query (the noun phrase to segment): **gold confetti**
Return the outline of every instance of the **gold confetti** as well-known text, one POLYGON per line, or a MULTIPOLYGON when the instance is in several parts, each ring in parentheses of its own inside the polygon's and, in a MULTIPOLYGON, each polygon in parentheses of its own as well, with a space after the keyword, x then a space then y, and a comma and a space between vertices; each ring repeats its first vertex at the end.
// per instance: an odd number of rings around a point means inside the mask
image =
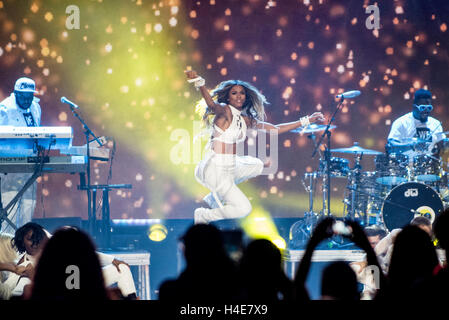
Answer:
POLYGON ((197 39, 199 38, 199 31, 195 29, 196 30, 192 30, 191 35, 192 38, 196 40, 197 39))
POLYGON ((33 13, 37 13, 39 11, 39 7, 36 2, 32 2, 34 3, 32 4, 30 9, 33 13))
POLYGON ((41 51, 41 54, 44 56, 48 56, 50 52, 49 48, 48 47, 44 47, 41 51))
POLYGON ((47 12, 44 17, 47 22, 51 22, 53 19, 53 14, 51 12, 47 12))

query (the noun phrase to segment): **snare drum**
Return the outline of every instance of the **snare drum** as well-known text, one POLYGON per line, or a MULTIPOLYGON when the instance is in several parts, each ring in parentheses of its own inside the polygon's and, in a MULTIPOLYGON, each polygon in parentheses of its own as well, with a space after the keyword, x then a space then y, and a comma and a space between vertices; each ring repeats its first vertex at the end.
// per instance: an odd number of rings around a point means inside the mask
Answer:
MULTIPOLYGON (((349 172, 349 162, 347 159, 335 157, 331 157, 330 162, 330 171, 331 177, 347 177, 347 176, 349 172)), ((319 169, 320 173, 324 175, 325 174, 326 162, 324 159, 320 159, 319 169)))
POLYGON ((435 219, 443 209, 443 203, 438 193, 433 189, 431 187, 421 183, 411 182, 407 182, 393 188, 384 201, 382 209, 382 215, 383 221, 387 229, 390 231, 397 228, 401 228, 410 223, 413 218, 417 216, 423 216, 428 218, 433 223, 435 219))
POLYGON ((428 182, 433 182, 441 180, 442 172, 441 160, 442 159, 427 155, 418 155, 413 158, 413 164, 412 173, 414 177, 415 177, 417 181, 428 182))
POLYGON ((377 174, 376 182, 383 185, 397 185, 408 181, 408 167, 409 157, 406 155, 398 153, 391 153, 389 154, 382 154, 375 157, 375 162, 377 174))

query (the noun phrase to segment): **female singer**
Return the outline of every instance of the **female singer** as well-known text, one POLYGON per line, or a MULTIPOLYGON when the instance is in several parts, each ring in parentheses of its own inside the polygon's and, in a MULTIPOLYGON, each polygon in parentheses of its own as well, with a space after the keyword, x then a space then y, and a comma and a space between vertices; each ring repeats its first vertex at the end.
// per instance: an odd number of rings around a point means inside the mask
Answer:
POLYGON ((265 97, 253 86, 246 82, 238 80, 230 80, 220 83, 210 94, 205 85, 205 80, 193 70, 188 70, 186 74, 189 82, 194 84, 200 91, 207 107, 203 116, 203 120, 208 128, 211 129, 211 138, 207 147, 208 151, 205 156, 198 164, 195 170, 195 176, 197 180, 211 191, 203 200, 208 204, 210 208, 197 208, 194 213, 195 224, 208 222, 223 219, 241 218, 246 216, 251 212, 252 208, 249 200, 237 186, 237 184, 261 174, 264 167, 263 163, 260 159, 249 156, 236 156, 237 144, 245 141, 247 128, 267 130, 275 130, 279 134, 301 127, 305 127, 312 123, 325 120, 322 112, 317 112, 293 122, 275 125, 264 122, 265 115, 264 106, 267 102, 265 97))

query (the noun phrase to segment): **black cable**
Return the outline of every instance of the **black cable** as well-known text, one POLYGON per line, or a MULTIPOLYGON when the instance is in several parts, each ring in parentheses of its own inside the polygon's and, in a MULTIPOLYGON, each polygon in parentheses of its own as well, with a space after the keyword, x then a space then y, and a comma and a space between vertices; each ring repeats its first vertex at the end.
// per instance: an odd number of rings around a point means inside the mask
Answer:
POLYGON ((113 161, 115 156, 116 150, 116 142, 114 138, 115 137, 110 137, 112 138, 113 146, 111 154, 110 161, 109 171, 106 184, 108 185, 112 176, 112 169, 113 161))
MULTIPOLYGON (((108 176, 106 181, 106 185, 109 185, 110 180, 112 177, 112 171, 113 161, 115 156, 116 150, 116 142, 114 137, 107 137, 110 138, 112 140, 113 144, 113 145, 109 162, 109 167, 108 176)), ((103 196, 101 196, 100 200, 98 203, 96 210, 97 213, 99 210, 103 201, 103 196)))
MULTIPOLYGON (((45 181, 43 176, 41 180, 42 181, 41 188, 40 200, 42 211, 42 216, 44 219, 46 215, 45 212, 45 208, 43 194, 42 190, 43 191, 45 185, 45 181)), ((49 147, 46 156, 45 153, 44 153, 40 160, 40 170, 42 174, 43 164, 44 166, 45 157, 47 156, 49 157, 50 152, 52 143, 50 141, 49 147)), ((40 176, 42 175, 40 174, 39 174, 40 176)), ((36 191, 37 193, 37 190, 36 191)))
MULTIPOLYGON (((38 146, 37 149, 38 152, 37 157, 39 159, 39 163, 36 166, 32 176, 37 175, 37 176, 41 176, 42 171, 44 164, 45 157, 46 157, 44 148, 38 146)), ((19 201, 20 201, 23 196, 23 193, 22 196, 16 200, 9 210, 6 213, 7 218, 13 211, 15 207, 16 209, 16 213, 15 211, 13 218, 17 214, 18 206, 19 201)), ((54 140, 53 143, 51 141, 47 152, 47 155, 49 155, 51 147, 55 142, 54 140)), ((20 192, 20 191, 21 190, 17 191, 20 192)))

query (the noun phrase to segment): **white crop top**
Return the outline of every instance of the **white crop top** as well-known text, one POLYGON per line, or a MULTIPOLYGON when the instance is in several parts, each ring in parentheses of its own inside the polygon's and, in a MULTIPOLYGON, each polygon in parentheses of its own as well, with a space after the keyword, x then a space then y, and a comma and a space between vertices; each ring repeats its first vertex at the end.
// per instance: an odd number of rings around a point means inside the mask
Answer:
POLYGON ((246 123, 244 119, 241 115, 241 111, 230 105, 229 106, 232 113, 232 121, 229 127, 224 131, 220 128, 214 124, 214 135, 217 131, 220 134, 217 136, 212 136, 212 141, 218 141, 229 144, 239 143, 244 141, 246 137, 246 133, 247 129, 246 123))

